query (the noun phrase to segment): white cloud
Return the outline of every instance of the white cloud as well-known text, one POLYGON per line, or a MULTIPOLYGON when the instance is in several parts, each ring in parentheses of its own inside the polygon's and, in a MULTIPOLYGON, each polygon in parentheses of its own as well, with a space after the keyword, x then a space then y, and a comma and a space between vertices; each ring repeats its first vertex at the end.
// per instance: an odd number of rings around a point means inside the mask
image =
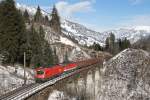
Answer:
POLYGON ((95 25, 95 26, 92 24, 93 25, 89 24, 85 24, 92 29, 93 29, 100 32, 110 30, 124 28, 139 27, 137 26, 141 27, 150 26, 150 15, 137 15, 135 16, 126 17, 122 18, 123 19, 119 22, 115 23, 112 25, 104 25, 106 26, 100 25, 95 25))
POLYGON ((89 1, 95 3, 97 1, 95 0, 80 0, 83 1, 89 1))
POLYGON ((66 17, 64 18, 68 17, 66 18, 70 17, 73 17, 73 14, 78 13, 87 13, 95 10, 92 8, 92 2, 88 0, 84 1, 86 0, 82 1, 81 1, 74 4, 71 4, 65 1, 61 1, 57 3, 56 2, 56 6, 61 16, 66 17))
POLYGON ((121 22, 118 24, 118 26, 125 27, 140 26, 150 26, 150 15, 136 15, 138 16, 134 16, 132 17, 126 18, 121 22))
POLYGON ((145 0, 128 0, 134 5, 136 5, 141 3, 145 0))

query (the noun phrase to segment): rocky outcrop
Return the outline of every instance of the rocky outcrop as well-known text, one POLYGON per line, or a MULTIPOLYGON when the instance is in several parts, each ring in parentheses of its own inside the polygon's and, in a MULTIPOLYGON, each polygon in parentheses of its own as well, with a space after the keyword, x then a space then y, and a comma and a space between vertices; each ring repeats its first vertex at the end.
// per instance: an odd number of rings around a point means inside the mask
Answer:
POLYGON ((104 65, 103 71, 103 75, 101 86, 99 97, 100 97, 99 100, 149 100, 150 98, 150 70, 150 55, 148 52, 141 50, 129 49, 127 49, 125 50, 113 58, 104 65))

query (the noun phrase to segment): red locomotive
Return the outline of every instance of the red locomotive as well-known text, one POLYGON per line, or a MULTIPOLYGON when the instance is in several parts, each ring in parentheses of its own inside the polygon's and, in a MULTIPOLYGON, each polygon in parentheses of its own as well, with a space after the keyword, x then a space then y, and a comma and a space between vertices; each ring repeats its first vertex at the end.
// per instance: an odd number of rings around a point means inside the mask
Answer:
POLYGON ((37 82, 49 80, 50 78, 54 78, 54 77, 58 76, 63 73, 63 67, 58 65, 57 65, 55 66, 54 66, 46 68, 42 68, 42 67, 35 69, 36 73, 35 78, 37 82))
POLYGON ((74 62, 66 64, 61 64, 50 67, 44 68, 40 67, 40 68, 35 69, 36 74, 35 76, 36 82, 46 81, 47 80, 60 76, 61 74, 68 73, 77 69, 88 66, 89 65, 91 65, 99 62, 99 60, 97 59, 89 59, 89 60, 74 62))
POLYGON ((76 70, 77 65, 74 63, 71 63, 67 64, 62 64, 49 67, 45 68, 40 67, 40 68, 35 69, 36 75, 35 76, 36 82, 46 81, 50 79, 54 78, 64 73, 66 73, 74 70, 75 68, 76 70))

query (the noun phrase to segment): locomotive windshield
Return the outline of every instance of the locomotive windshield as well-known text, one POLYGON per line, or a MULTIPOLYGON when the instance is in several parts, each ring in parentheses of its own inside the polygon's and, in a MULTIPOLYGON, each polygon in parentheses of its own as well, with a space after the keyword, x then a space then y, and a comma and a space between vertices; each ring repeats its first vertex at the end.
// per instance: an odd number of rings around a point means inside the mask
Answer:
POLYGON ((38 69, 37 74, 42 75, 40 74, 44 74, 44 71, 40 70, 39 71, 38 69))

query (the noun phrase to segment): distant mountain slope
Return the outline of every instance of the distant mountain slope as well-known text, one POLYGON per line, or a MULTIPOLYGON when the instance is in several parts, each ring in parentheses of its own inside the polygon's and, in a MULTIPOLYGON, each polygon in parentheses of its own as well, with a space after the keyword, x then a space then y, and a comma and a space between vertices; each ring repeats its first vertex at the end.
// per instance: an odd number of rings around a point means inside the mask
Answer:
POLYGON ((77 23, 72 22, 67 20, 63 20, 62 18, 61 23, 62 21, 61 25, 63 32, 67 35, 73 37, 77 40, 78 40, 79 44, 84 45, 88 45, 88 46, 93 44, 94 42, 98 43, 103 46, 104 46, 105 41, 104 37, 105 38, 108 36, 104 34, 102 34, 100 33, 87 28, 84 26, 77 23))
POLYGON ((116 30, 112 30, 104 32, 101 34, 106 34, 104 35, 111 33, 111 32, 115 34, 116 38, 121 38, 122 39, 126 37, 128 38, 126 39, 129 39, 131 43, 135 43, 136 42, 142 38, 147 38, 145 37, 150 36, 150 26, 137 26, 135 27, 127 28, 123 28, 116 30))

